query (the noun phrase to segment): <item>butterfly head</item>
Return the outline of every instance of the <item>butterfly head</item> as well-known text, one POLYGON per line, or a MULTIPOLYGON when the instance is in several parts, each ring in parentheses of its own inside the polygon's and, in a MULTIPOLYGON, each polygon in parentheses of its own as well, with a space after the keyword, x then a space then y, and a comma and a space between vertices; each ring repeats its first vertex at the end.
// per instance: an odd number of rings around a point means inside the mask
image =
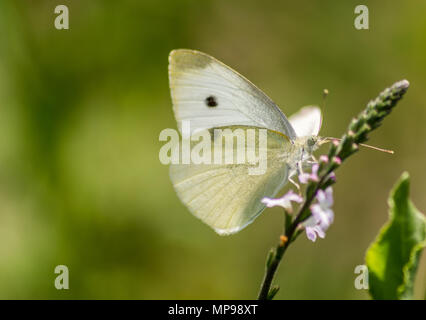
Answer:
POLYGON ((323 140, 321 137, 314 135, 307 137, 304 145, 304 149, 307 153, 311 154, 316 150, 317 150, 320 145, 321 145, 323 140))
POLYGON ((298 137, 295 141, 295 146, 297 150, 299 151, 294 153, 294 158, 296 162, 300 161, 300 159, 305 160, 310 159, 314 151, 318 149, 318 148, 322 143, 323 138, 316 135, 312 135, 310 136, 298 137))

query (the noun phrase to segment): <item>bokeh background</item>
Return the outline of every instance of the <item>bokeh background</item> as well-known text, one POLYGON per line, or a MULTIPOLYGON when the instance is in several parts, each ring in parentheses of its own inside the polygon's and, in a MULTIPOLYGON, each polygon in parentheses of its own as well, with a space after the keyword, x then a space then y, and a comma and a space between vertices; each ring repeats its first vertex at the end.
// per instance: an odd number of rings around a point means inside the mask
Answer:
MULTIPOLYGON (((353 157, 337 172, 338 182, 335 186, 335 222, 324 239, 313 243, 302 237, 289 251, 275 281, 282 286, 278 299, 369 299, 367 292, 354 289, 355 266, 364 263, 364 253, 387 218, 387 196, 393 184, 405 169, 412 177, 412 199, 421 211, 426 212, 425 140, 426 136, 426 1, 362 1, 370 10, 370 29, 359 31, 354 28, 354 8, 360 1, 200 1, 196 0, 48 1, 17 1, 1 0, 0 5, 0 298, 111 299, 255 299, 262 278, 266 253, 278 240, 283 218, 280 210, 268 209, 248 228, 234 236, 220 237, 191 215, 179 201, 168 178, 168 168, 159 163, 159 132, 166 128, 176 128, 169 94, 167 70, 168 54, 174 48, 198 49, 216 57, 246 76, 262 89, 289 115, 305 105, 321 103, 322 89, 330 90, 321 135, 340 136, 353 116, 362 110, 368 101, 393 82, 406 78, 412 83, 409 92, 380 129, 371 136, 370 144, 396 150, 393 156, 365 149, 353 157), (70 290, 57 291, 54 286, 54 267, 60 264, 68 265, 70 273, 70 290), (68 5, 70 15, 70 30, 56 30, 54 8, 60 4, 68 5)), ((424 256, 417 277, 416 298, 425 298, 426 262, 424 256)))

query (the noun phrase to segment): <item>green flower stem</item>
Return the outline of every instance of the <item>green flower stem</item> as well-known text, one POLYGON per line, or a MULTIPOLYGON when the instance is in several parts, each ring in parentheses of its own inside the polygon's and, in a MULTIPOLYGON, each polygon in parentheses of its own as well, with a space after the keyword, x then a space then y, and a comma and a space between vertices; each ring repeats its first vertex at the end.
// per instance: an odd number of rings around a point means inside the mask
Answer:
POLYGON ((267 258, 265 274, 258 297, 259 300, 263 300, 272 299, 278 291, 279 287, 275 286, 271 288, 272 282, 279 265, 287 249, 295 240, 303 230, 298 225, 311 216, 310 207, 318 190, 323 190, 335 182, 329 174, 338 168, 342 162, 357 151, 360 144, 366 141, 369 133, 380 126, 382 121, 392 110, 408 89, 410 83, 405 79, 394 84, 380 93, 378 97, 368 103, 364 111, 351 121, 347 131, 341 138, 339 143, 336 142, 332 143, 328 155, 329 162, 325 163, 321 163, 318 172, 319 182, 309 182, 305 191, 305 200, 303 204, 297 212, 294 219, 286 212, 286 221, 283 233, 280 237, 280 242, 275 248, 270 251, 267 258))

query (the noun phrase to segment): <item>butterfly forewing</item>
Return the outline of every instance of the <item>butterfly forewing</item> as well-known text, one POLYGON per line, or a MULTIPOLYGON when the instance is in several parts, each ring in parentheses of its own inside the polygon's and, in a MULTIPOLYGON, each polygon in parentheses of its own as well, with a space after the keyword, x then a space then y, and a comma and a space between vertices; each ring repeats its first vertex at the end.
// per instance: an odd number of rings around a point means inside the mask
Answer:
POLYGON ((179 128, 182 120, 189 120, 191 125, 191 132, 218 127, 236 125, 240 125, 262 127, 283 133, 293 141, 296 136, 295 132, 287 119, 274 102, 248 80, 233 70, 209 55, 194 50, 179 49, 171 52, 169 59, 169 78, 174 111, 179 128))

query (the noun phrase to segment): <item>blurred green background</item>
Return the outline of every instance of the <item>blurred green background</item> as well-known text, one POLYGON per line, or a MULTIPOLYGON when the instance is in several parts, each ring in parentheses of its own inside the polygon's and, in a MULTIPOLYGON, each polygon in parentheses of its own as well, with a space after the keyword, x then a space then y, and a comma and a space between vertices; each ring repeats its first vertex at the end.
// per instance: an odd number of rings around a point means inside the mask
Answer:
MULTIPOLYGON (((159 133, 164 128, 176 128, 169 94, 167 70, 168 54, 174 48, 198 49, 214 56, 245 75, 268 94, 289 115, 305 105, 321 103, 322 89, 330 90, 321 135, 340 136, 355 115, 384 88, 405 77, 412 84, 409 92, 380 129, 372 134, 371 144, 396 150, 394 156, 364 149, 349 160, 337 173, 338 182, 335 186, 335 222, 324 239, 313 243, 303 237, 289 251, 275 281, 281 285, 278 299, 368 299, 367 292, 354 289, 355 266, 364 263, 364 253, 386 219, 388 192, 404 169, 412 174, 412 199, 421 211, 426 212, 425 127, 426 51, 426 1, 362 1, 370 10, 370 30, 357 31, 354 27, 354 8, 360 1, 199 1, 195 0, 51 1, 1 1, 0 5, 0 298, 33 298, 224 299, 255 299, 262 278, 266 253, 278 240, 283 220, 280 209, 269 209, 241 233, 228 237, 220 237, 191 215, 179 201, 168 177, 168 168, 159 163, 159 133), (68 265, 70 273, 70 290, 56 291, 54 268, 60 264, 68 265), (70 30, 56 30, 54 8, 60 4, 68 5, 70 15, 70 30)), ((417 298, 425 298, 426 264, 424 255, 417 278, 417 298)))

